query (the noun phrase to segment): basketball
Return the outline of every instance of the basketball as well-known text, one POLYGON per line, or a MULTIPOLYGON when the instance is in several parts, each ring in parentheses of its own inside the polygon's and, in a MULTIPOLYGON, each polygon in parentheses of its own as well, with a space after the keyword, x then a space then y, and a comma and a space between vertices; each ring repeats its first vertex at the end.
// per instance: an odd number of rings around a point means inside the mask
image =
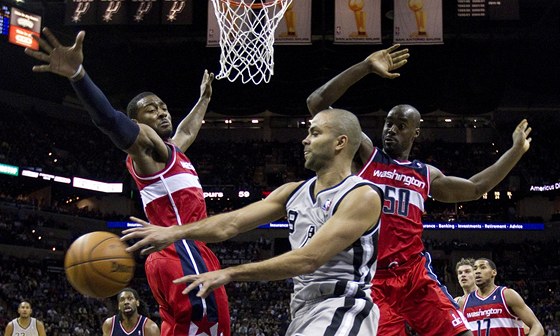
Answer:
POLYGON ((135 265, 135 261, 132 255, 124 250, 128 246, 121 241, 118 236, 110 232, 96 231, 84 235, 75 240, 68 249, 65 256, 64 265, 66 276, 72 287, 82 294, 90 297, 103 298, 109 297, 114 295, 127 286, 134 275, 135 265))

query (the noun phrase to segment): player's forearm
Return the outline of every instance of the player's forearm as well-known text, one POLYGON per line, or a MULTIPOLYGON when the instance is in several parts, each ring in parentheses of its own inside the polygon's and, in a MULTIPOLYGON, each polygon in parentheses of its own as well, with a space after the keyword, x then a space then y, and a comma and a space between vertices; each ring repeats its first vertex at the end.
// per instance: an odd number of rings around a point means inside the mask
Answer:
POLYGON ((313 273, 318 267, 314 261, 298 253, 294 250, 270 259, 258 262, 245 264, 233 267, 227 269, 230 273, 232 281, 273 281, 287 279, 299 275, 313 273))
POLYGON ((194 139, 197 135, 201 127, 210 101, 210 97, 200 97, 195 106, 191 110, 187 116, 182 120, 177 129, 177 131, 185 134, 194 139))
POLYGON ((237 236, 240 232, 238 228, 235 224, 235 212, 229 212, 210 217, 194 223, 186 224, 176 227, 175 238, 174 240, 187 239, 196 240, 211 243, 224 241, 237 236))
POLYGON ((140 130, 138 125, 130 119, 125 114, 115 110, 101 90, 97 87, 86 73, 80 80, 75 81, 71 81, 72 86, 88 112, 95 125, 102 131, 109 136, 115 145, 119 148, 123 150, 130 148, 136 139, 140 130))
POLYGON ((507 151, 492 165, 468 179, 476 185, 476 198, 480 197, 485 193, 491 190, 503 180, 521 159, 525 152, 524 150, 516 147, 512 147, 507 151))
POLYGON ((319 112, 330 107, 335 102, 354 84, 365 76, 370 72, 368 62, 363 61, 358 63, 347 69, 313 92, 307 99, 307 103, 308 109, 312 115, 314 115, 319 112))

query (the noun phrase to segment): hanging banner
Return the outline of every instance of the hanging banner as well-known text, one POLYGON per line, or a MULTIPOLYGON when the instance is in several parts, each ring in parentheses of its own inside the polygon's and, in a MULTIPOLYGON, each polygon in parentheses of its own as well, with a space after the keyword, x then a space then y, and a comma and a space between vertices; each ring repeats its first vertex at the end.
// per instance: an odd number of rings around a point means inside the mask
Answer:
POLYGON ((442 11, 442 0, 394 0, 394 43, 398 43, 404 45, 439 44, 443 44, 442 11))
POLYGON ((94 0, 66 0, 65 17, 65 25, 91 25, 96 24, 96 10, 98 5, 98 1, 94 0))
POLYGON ((161 20, 162 24, 179 25, 192 24, 193 16, 193 1, 181 0, 163 0, 162 16, 161 20))
POLYGON ((275 33, 275 45, 306 45, 311 44, 311 0, 293 0, 279 23, 275 33))
POLYGON ((335 25, 334 44, 381 44, 381 0, 336 0, 335 5, 335 25))
POLYGON ((154 0, 132 0, 129 6, 129 14, 130 18, 129 21, 131 24, 144 25, 152 25, 160 23, 160 1, 154 0))
POLYGON ((219 47, 220 33, 220 29, 217 20, 212 2, 209 0, 207 2, 208 9, 207 12, 207 19, 208 17, 207 24, 207 47, 219 47))
POLYGON ((122 0, 101 0, 97 11, 98 19, 98 24, 110 25, 123 24, 128 24, 128 14, 127 9, 128 1, 122 0))

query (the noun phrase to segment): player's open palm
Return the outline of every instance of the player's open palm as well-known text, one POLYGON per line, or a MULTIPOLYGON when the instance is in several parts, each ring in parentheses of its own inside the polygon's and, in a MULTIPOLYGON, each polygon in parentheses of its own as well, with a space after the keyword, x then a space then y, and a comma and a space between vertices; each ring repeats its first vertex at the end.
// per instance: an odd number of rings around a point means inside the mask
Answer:
POLYGON ((211 85, 214 78, 214 74, 205 70, 202 81, 201 86, 201 90, 200 97, 209 98, 211 98, 212 94, 212 87, 211 85))
POLYGON ((185 276, 174 280, 173 282, 176 284, 186 283, 190 283, 182 293, 187 294, 194 289, 199 288, 197 295, 199 297, 206 298, 211 292, 219 287, 227 284, 232 281, 231 277, 227 269, 223 269, 215 271, 199 274, 185 276))
POLYGON ((140 239, 126 250, 131 253, 143 248, 140 255, 146 255, 156 251, 160 251, 171 244, 175 241, 174 226, 168 227, 157 226, 135 217, 131 216, 130 219, 143 225, 140 227, 129 229, 123 231, 124 236, 120 238, 123 241, 127 241, 133 239, 140 239))
POLYGON ((47 64, 37 65, 33 67, 33 71, 38 72, 51 72, 64 77, 70 78, 76 73, 83 61, 83 42, 85 35, 85 31, 81 31, 76 35, 75 43, 71 46, 63 46, 47 27, 42 31, 46 39, 33 37, 39 41, 40 51, 35 51, 28 48, 24 49, 26 54, 38 60, 45 62, 47 64))
POLYGON ((530 143, 532 139, 529 136, 532 130, 532 128, 528 126, 528 121, 524 118, 517 126, 514 131, 512 135, 513 141, 513 146, 515 147, 522 148, 523 152, 526 152, 530 147, 530 143))
POLYGON ((399 44, 395 44, 389 48, 377 51, 368 56, 366 60, 370 63, 371 71, 372 72, 382 77, 392 79, 400 76, 400 74, 391 72, 401 67, 406 64, 409 57, 408 49, 397 50, 400 46, 399 44))

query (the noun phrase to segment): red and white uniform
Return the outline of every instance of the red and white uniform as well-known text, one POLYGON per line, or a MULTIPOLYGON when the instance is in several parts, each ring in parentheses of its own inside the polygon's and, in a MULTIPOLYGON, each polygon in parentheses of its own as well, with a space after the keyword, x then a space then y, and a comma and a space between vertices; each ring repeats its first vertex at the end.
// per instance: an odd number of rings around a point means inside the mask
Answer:
MULTIPOLYGON (((151 290, 160 307, 160 313, 163 321, 161 329, 161 336, 172 335, 176 336, 199 335, 230 336, 230 320, 227 295, 223 286, 204 299, 196 297, 196 290, 184 296, 181 292, 187 285, 173 285, 172 280, 190 274, 197 274, 220 269, 219 261, 214 254, 203 242, 188 240, 180 240, 161 251, 150 254, 145 263, 146 273, 151 290)), ((196 171, 187 156, 171 143, 167 143, 170 149, 169 162, 163 170, 153 175, 143 176, 136 173, 130 156, 126 159, 126 164, 140 192, 146 215, 151 223, 164 226, 183 225, 206 218, 206 207, 202 189, 196 171)))
POLYGON ((384 204, 382 209, 378 247, 378 261, 376 274, 372 282, 372 298, 379 307, 381 313, 377 335, 390 336, 405 336, 405 321, 418 333, 424 336, 453 336, 468 329, 464 318, 446 288, 438 280, 431 266, 431 256, 424 249, 422 238, 423 227, 421 219, 424 211, 424 203, 430 193, 430 179, 428 166, 418 160, 401 162, 393 159, 378 148, 374 148, 372 155, 360 172, 360 176, 374 183, 384 192, 384 204))
POLYGON ((475 336, 524 336, 523 326, 521 320, 510 311, 507 305, 504 293, 507 287, 499 286, 494 289, 491 294, 484 298, 479 295, 478 290, 471 293, 466 297, 463 309, 463 313, 469 323, 469 327, 475 336))

